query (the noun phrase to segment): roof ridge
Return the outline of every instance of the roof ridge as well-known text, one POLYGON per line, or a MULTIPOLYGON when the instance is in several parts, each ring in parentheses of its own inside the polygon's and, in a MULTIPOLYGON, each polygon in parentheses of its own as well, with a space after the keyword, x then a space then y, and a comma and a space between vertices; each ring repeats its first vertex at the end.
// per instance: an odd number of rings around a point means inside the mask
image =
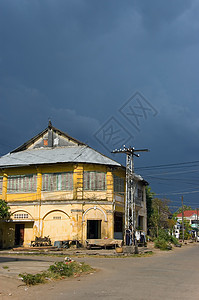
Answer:
POLYGON ((52 125, 51 121, 50 120, 47 128, 46 128, 42 131, 30 139, 26 142, 21 145, 10 152, 11 153, 13 153, 25 150, 27 149, 27 146, 33 143, 38 139, 50 129, 52 129, 54 131, 59 133, 67 138, 72 141, 75 142, 80 145, 86 145, 84 146, 88 145, 84 143, 71 136, 57 128, 53 126, 52 125))

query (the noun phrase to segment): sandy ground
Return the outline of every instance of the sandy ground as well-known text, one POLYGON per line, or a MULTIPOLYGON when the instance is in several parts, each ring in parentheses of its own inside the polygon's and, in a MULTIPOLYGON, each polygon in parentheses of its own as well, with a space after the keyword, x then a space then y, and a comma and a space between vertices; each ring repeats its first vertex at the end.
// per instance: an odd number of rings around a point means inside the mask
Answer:
MULTIPOLYGON (((186 258, 186 252, 195 247, 198 251, 199 246, 197 243, 185 245, 181 248, 175 248, 171 251, 161 251, 153 248, 153 244, 149 242, 148 247, 149 250, 153 250, 154 254, 152 257, 146 258, 102 258, 96 253, 103 254, 101 253, 107 254, 114 253, 114 250, 101 250, 90 252, 91 253, 96 254, 95 257, 89 255, 83 258, 78 257, 78 253, 75 259, 80 261, 84 261, 97 269, 97 272, 76 278, 71 278, 56 282, 55 281, 47 283, 47 284, 28 287, 22 282, 18 275, 20 273, 36 273, 45 270, 56 261, 63 261, 63 257, 39 256, 33 255, 29 256, 8 254, 0 252, 0 299, 53 299, 57 298, 56 293, 60 296, 60 299, 69 299, 64 296, 65 291, 71 292, 70 299, 74 299, 76 299, 71 290, 72 286, 76 287, 81 284, 85 285, 96 284, 100 278, 109 278, 113 275, 113 280, 117 280, 118 273, 121 269, 121 277, 124 271, 124 278, 128 265, 131 263, 134 268, 139 267, 138 262, 142 267, 147 261, 153 263, 159 259, 163 258, 163 265, 165 258, 182 256, 186 258), (117 271, 116 264, 119 270, 117 271), (63 298, 62 295, 62 289, 63 290, 63 298)), ((151 299, 147 297, 138 299, 151 299)), ((110 296, 110 298, 104 297, 104 299, 112 299, 110 296)), ((87 299, 91 299, 88 296, 87 299)))

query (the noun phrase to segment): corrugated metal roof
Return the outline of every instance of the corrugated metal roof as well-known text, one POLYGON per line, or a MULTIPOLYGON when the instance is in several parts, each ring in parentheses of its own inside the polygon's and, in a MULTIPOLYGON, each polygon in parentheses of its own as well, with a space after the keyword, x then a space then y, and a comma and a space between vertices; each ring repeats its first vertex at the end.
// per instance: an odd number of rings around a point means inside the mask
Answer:
POLYGON ((87 146, 71 146, 73 147, 48 148, 44 148, 28 150, 18 152, 10 153, 0 158, 0 168, 24 166, 33 165, 47 164, 64 163, 89 163, 107 165, 117 166, 121 167, 122 165, 91 148, 87 146))

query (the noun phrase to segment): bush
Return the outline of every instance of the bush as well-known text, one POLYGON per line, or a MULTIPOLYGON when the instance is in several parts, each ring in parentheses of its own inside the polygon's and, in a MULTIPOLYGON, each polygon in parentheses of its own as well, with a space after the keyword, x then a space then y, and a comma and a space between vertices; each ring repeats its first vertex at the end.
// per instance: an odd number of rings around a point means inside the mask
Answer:
MULTIPOLYGON (((191 235, 192 234, 189 234, 186 230, 184 233, 184 239, 186 240, 190 239, 191 235)), ((181 231, 180 234, 180 239, 183 239, 183 235, 181 231)))
POLYGON ((165 242, 171 243, 175 245, 178 245, 179 243, 178 239, 175 237, 171 235, 169 235, 169 234, 166 230, 160 229, 159 234, 157 239, 160 240, 162 240, 160 239, 167 241, 165 242))
POLYGON ((178 245, 179 243, 178 239, 176 237, 172 236, 170 236, 170 242, 175 245, 178 245))
POLYGON ((155 244, 155 248, 158 248, 162 250, 171 250, 172 248, 171 244, 178 245, 179 245, 178 238, 177 240, 174 236, 167 234, 169 233, 165 230, 161 229, 160 228, 158 238, 156 238, 154 242, 155 244))
POLYGON ((172 248, 172 246, 164 239, 156 239, 154 243, 155 247, 155 248, 159 248, 161 250, 171 250, 172 248))
POLYGON ((73 262, 68 263, 60 262, 54 264, 49 267, 48 271, 53 274, 56 275, 63 277, 63 276, 68 277, 72 276, 74 273, 78 273, 87 272, 91 270, 91 267, 88 265, 84 263, 78 263, 73 261, 73 262))
POLYGON ((40 273, 33 275, 34 274, 30 274, 24 273, 26 274, 19 274, 20 278, 21 276, 23 281, 26 285, 35 285, 40 283, 44 283, 45 281, 45 275, 44 273, 40 273))
POLYGON ((158 239, 162 240, 160 239, 163 239, 168 242, 170 238, 170 236, 166 230, 162 229, 159 230, 158 239))
POLYGON ((58 262, 50 266, 48 270, 45 272, 39 273, 34 275, 25 273, 26 274, 19 274, 19 276, 23 278, 22 279, 26 285, 35 285, 40 283, 44 283, 47 279, 59 279, 61 278, 73 276, 73 275, 91 271, 92 269, 90 266, 84 263, 78 263, 69 259, 68 261, 64 262, 58 262))
POLYGON ((62 262, 57 262, 59 263, 55 263, 55 264, 50 266, 48 270, 49 271, 55 275, 57 275, 63 277, 63 276, 68 277, 72 276, 75 271, 76 267, 76 263, 73 262, 69 264, 66 264, 62 262))

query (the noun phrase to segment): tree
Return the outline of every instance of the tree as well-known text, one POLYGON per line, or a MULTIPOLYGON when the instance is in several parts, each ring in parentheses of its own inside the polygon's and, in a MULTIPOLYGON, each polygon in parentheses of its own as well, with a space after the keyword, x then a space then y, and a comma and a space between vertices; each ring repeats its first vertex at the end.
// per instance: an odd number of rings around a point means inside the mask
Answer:
POLYGON ((152 212, 153 211, 152 208, 152 201, 155 194, 155 193, 152 192, 150 187, 148 185, 146 188, 146 198, 147 214, 147 225, 148 229, 150 227, 150 223, 152 212))
POLYGON ((163 199, 155 198, 155 193, 151 191, 151 188, 147 186, 146 191, 147 212, 147 226, 149 229, 152 235, 158 236, 159 230, 160 228, 167 229, 172 229, 173 225, 174 222, 170 220, 171 214, 168 204, 169 204, 169 200, 167 199, 163 199))
MULTIPOLYGON (((194 210, 190 207, 192 206, 183 205, 183 211, 185 211, 194 210)), ((177 216, 178 214, 182 213, 182 207, 179 207, 175 213, 173 214, 177 216)))
MULTIPOLYGON (((192 229, 190 224, 188 220, 184 219, 184 237, 185 240, 189 239, 191 235, 190 233, 192 229)), ((180 239, 182 239, 183 237, 182 222, 182 221, 180 222, 181 226, 180 235, 180 239)))
POLYGON ((168 206, 168 201, 169 200, 165 199, 154 198, 152 201, 152 212, 150 220, 151 226, 152 228, 156 230, 156 233, 154 232, 156 236, 158 236, 160 227, 161 228, 165 229, 169 229, 169 218, 171 215, 171 213, 168 206))
POLYGON ((10 213, 9 209, 11 208, 7 205, 7 202, 1 199, 0 200, 0 220, 2 219, 6 219, 10 217, 10 213))

